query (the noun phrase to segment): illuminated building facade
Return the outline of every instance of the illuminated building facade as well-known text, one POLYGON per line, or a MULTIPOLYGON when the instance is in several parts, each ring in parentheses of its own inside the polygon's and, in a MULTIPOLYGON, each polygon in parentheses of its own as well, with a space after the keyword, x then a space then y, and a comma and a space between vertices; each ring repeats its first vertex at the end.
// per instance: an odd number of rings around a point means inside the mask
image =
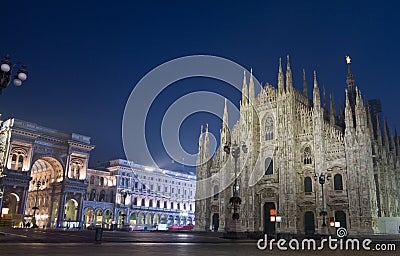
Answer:
POLYGON ((0 156, 2 169, 1 190, 3 195, 0 199, 1 220, 10 220, 2 224, 22 226, 24 222, 50 228, 62 227, 73 228, 83 228, 91 226, 102 226, 106 228, 122 228, 132 224, 144 224, 151 225, 161 223, 183 225, 194 223, 194 211, 195 175, 191 173, 176 172, 138 165, 128 161, 119 159, 98 164, 94 169, 88 169, 89 154, 94 147, 90 142, 90 137, 85 136, 74 133, 67 133, 48 128, 32 123, 13 118, 2 122, 0 140, 1 149, 0 156))
POLYGON ((309 96, 305 74, 302 93, 294 88, 290 64, 288 56, 285 76, 280 62, 277 89, 267 83, 256 97, 252 73, 248 82, 245 73, 240 107, 240 118, 230 131, 228 127, 228 112, 225 104, 220 140, 220 147, 210 159, 210 147, 208 131, 200 133, 199 150, 196 174, 198 183, 209 179, 209 185, 202 187, 198 184, 196 194, 201 195, 213 195, 202 198, 196 195, 196 229, 206 231, 218 226, 220 230, 228 231, 232 230, 232 207, 229 201, 232 196, 233 187, 234 163, 232 156, 226 153, 226 146, 230 147, 234 143, 247 145, 248 153, 242 152, 238 162, 238 173, 239 195, 241 199, 239 225, 241 231, 289 234, 299 234, 334 233, 335 229, 329 226, 329 220, 333 219, 348 230, 350 234, 398 233, 400 229, 400 172, 399 139, 396 133, 391 133, 386 122, 382 122, 376 105, 368 104, 355 83, 349 56, 348 59, 347 87, 345 91, 345 105, 337 111, 332 95, 328 104, 325 92, 321 98, 316 72, 314 76, 312 99, 309 96), (273 211, 281 221, 277 223, 275 216, 270 216, 273 211))

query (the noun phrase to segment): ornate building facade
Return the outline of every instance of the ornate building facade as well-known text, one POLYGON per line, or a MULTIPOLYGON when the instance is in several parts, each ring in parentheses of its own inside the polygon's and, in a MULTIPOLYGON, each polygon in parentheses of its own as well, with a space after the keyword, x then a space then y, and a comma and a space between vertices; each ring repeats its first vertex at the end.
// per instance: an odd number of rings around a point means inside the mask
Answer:
POLYGON ((68 221, 77 226, 82 216, 82 212, 87 186, 85 182, 90 151, 94 148, 90 143, 90 137, 85 136, 74 133, 67 133, 48 128, 32 123, 12 118, 2 123, 1 130, 1 163, 4 177, 1 178, 1 188, 4 196, 0 200, 0 207, 2 216, 6 214, 15 214, 31 216, 36 216, 36 225, 51 227, 66 226, 68 221))
POLYGON ((321 97, 315 70, 314 75, 312 98, 309 97, 305 73, 302 93, 294 88, 290 64, 288 56, 285 75, 280 61, 279 65, 277 89, 267 83, 256 96, 252 73, 248 85, 245 73, 240 106, 240 118, 230 132, 228 125, 228 111, 225 103, 222 128, 220 135, 220 146, 211 158, 208 130, 202 131, 199 140, 199 150, 196 174, 198 183, 196 190, 196 230, 221 229, 229 232, 233 228, 232 214, 234 210, 229 201, 232 196, 235 172, 237 176, 239 195, 241 199, 239 226, 242 231, 254 232, 298 234, 333 233, 335 228, 329 226, 329 221, 333 218, 351 234, 389 233, 400 232, 400 198, 399 139, 396 132, 392 135, 386 122, 382 123, 379 113, 373 109, 363 97, 355 82, 349 57, 348 61, 347 87, 345 91, 346 104, 337 111, 332 95, 328 106, 325 91, 321 97), (234 143, 248 148, 247 153, 243 150, 237 160, 237 170, 231 154, 227 154, 234 143), (279 215, 281 222, 276 222, 271 214, 279 215), (208 180, 204 185, 200 185, 204 180, 208 180))
POLYGON ((121 228, 128 225, 139 224, 151 225, 161 223, 183 225, 194 223, 195 174, 151 168, 120 159, 97 164, 94 169, 88 169, 90 151, 95 147, 90 144, 90 137, 72 133, 67 133, 44 127, 37 124, 16 119, 9 119, 1 124, 0 145, 1 143, 0 157, 1 161, 0 186, 2 194, 0 198, 0 225, 21 225, 25 222, 35 223, 40 227, 58 228, 57 227, 83 228, 91 226, 101 226, 105 228, 121 228))
POLYGON ((147 167, 125 160, 118 159, 98 164, 94 168, 88 170, 88 186, 86 198, 87 199, 84 203, 84 226, 102 226, 109 229, 113 223, 119 227, 138 224, 154 225, 160 223, 170 225, 174 224, 181 225, 194 224, 194 213, 195 177, 194 173, 186 173, 147 167))

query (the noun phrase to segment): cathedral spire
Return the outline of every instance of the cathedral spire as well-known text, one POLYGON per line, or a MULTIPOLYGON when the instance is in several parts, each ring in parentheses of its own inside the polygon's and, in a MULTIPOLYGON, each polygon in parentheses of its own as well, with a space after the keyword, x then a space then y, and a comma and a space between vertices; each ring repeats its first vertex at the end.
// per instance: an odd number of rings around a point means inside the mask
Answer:
POLYGON ((383 137, 384 135, 384 142, 385 146, 389 152, 390 147, 389 143, 390 137, 388 128, 387 119, 385 119, 384 125, 384 129, 383 133, 384 131, 383 137))
POLYGON ((314 107, 316 107, 320 108, 321 103, 320 100, 320 92, 318 86, 317 79, 317 75, 315 69, 314 71, 314 84, 313 95, 313 99, 314 107))
POLYGON ((220 137, 221 142, 220 144, 222 149, 225 146, 230 144, 230 135, 228 119, 227 100, 225 97, 224 109, 223 118, 223 122, 220 137))
POLYGON ((284 83, 284 77, 282 69, 282 60, 283 59, 279 58, 279 65, 278 82, 278 92, 279 94, 283 94, 285 92, 284 83))
POLYGON ((350 127, 354 127, 354 123, 352 111, 350 103, 348 90, 347 89, 345 90, 346 94, 346 98, 345 115, 345 122, 346 130, 350 128, 350 127))
POLYGON ((331 92, 330 97, 330 123, 332 126, 335 125, 335 121, 336 109, 333 97, 333 95, 331 92))
POLYGON ((323 83, 323 109, 324 117, 327 118, 328 118, 328 106, 326 92, 325 86, 323 83))
POLYGON ((244 70, 243 82, 242 95, 242 104, 243 106, 247 105, 248 101, 248 90, 246 78, 246 71, 244 70))
POLYGON ((351 60, 350 56, 346 56, 346 60, 348 67, 348 72, 346 82, 348 84, 349 88, 352 87, 354 87, 355 82, 353 74, 351 68, 351 60))
POLYGON ((204 134, 204 138, 203 155, 203 162, 205 162, 209 160, 210 158, 210 144, 209 137, 208 126, 208 122, 206 125, 206 130, 204 134))
POLYGON ((303 69, 303 95, 307 97, 308 97, 308 91, 306 79, 306 73, 304 67, 303 69))
POLYGON ((199 136, 198 153, 198 164, 202 163, 203 149, 204 144, 203 135, 203 125, 201 125, 200 135, 199 136))
POLYGON ((346 56, 346 62, 348 66, 348 72, 346 82, 348 86, 347 90, 348 88, 349 100, 352 108, 354 111, 355 103, 356 98, 355 100, 356 95, 355 88, 355 80, 352 72, 351 65, 351 60, 350 56, 346 56))
POLYGON ((375 137, 373 126, 373 124, 370 108, 368 107, 367 106, 366 111, 368 125, 369 131, 370 129, 371 138, 374 139, 375 137))
POLYGON ((287 57, 287 62, 286 79, 286 88, 288 92, 292 91, 293 87, 292 73, 290 65, 290 58, 288 54, 287 57))
POLYGON ((253 78, 252 69, 251 67, 250 74, 249 89, 249 101, 253 101, 255 97, 254 81, 253 78))
POLYGON ((380 125, 379 119, 379 115, 377 113, 376 118, 376 125, 377 123, 376 128, 377 137, 378 145, 381 146, 382 146, 382 135, 380 125))

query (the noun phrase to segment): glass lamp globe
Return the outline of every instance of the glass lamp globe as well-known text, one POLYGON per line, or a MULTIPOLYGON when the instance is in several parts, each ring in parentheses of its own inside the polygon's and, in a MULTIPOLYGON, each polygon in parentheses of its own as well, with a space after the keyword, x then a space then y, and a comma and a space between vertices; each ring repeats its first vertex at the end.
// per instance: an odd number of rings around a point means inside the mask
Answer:
POLYGON ((1 70, 4 72, 9 72, 10 70, 10 65, 6 63, 3 63, 1 66, 1 70))
POLYGON ((14 78, 14 85, 17 86, 21 86, 22 85, 22 81, 20 79, 16 78, 15 80, 14 78))
POLYGON ((22 81, 24 81, 28 78, 27 77, 26 73, 21 72, 19 73, 18 74, 18 79, 22 81))

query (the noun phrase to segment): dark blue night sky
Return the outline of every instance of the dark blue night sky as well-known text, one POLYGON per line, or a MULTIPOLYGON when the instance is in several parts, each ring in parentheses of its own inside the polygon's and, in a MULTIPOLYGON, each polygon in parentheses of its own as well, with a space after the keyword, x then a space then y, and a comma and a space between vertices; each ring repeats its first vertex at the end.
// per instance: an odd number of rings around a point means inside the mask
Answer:
MULTIPOLYGON (((290 53, 295 87, 300 89, 302 85, 302 69, 306 68, 310 93, 312 84, 312 70, 317 69, 319 85, 334 94, 336 102, 343 100, 347 70, 345 57, 348 53, 352 58, 352 69, 361 92, 370 99, 378 98, 382 101, 383 113, 392 129, 400 127, 398 95, 400 91, 398 80, 400 53, 398 49, 400 39, 397 9, 390 5, 374 1, 325 1, 143 1, 139 2, 129 1, 2 1, 2 34, 0 44, 0 55, 9 54, 12 60, 25 62, 28 66, 29 78, 20 89, 12 86, 4 90, 0 98, 0 111, 4 118, 15 117, 60 130, 79 133, 90 136, 96 147, 91 156, 91 163, 125 156, 122 144, 121 123, 126 102, 136 83, 148 72, 162 63, 183 56, 199 54, 210 54, 230 59, 249 69, 253 68, 254 75, 263 83, 268 82, 276 87, 278 59, 290 53)), ((197 90, 215 91, 238 105, 241 95, 233 90, 228 90, 223 82, 205 78, 190 78, 175 83, 159 97, 149 113, 151 117, 146 124, 152 133, 150 140, 150 149, 161 167, 177 169, 181 166, 173 163, 163 153, 159 130, 163 111, 178 97, 197 90)), ((182 125, 180 135, 182 145, 189 153, 196 153, 200 124, 210 123, 210 132, 217 134, 222 124, 218 118, 209 114, 198 114, 187 119, 182 125)))

